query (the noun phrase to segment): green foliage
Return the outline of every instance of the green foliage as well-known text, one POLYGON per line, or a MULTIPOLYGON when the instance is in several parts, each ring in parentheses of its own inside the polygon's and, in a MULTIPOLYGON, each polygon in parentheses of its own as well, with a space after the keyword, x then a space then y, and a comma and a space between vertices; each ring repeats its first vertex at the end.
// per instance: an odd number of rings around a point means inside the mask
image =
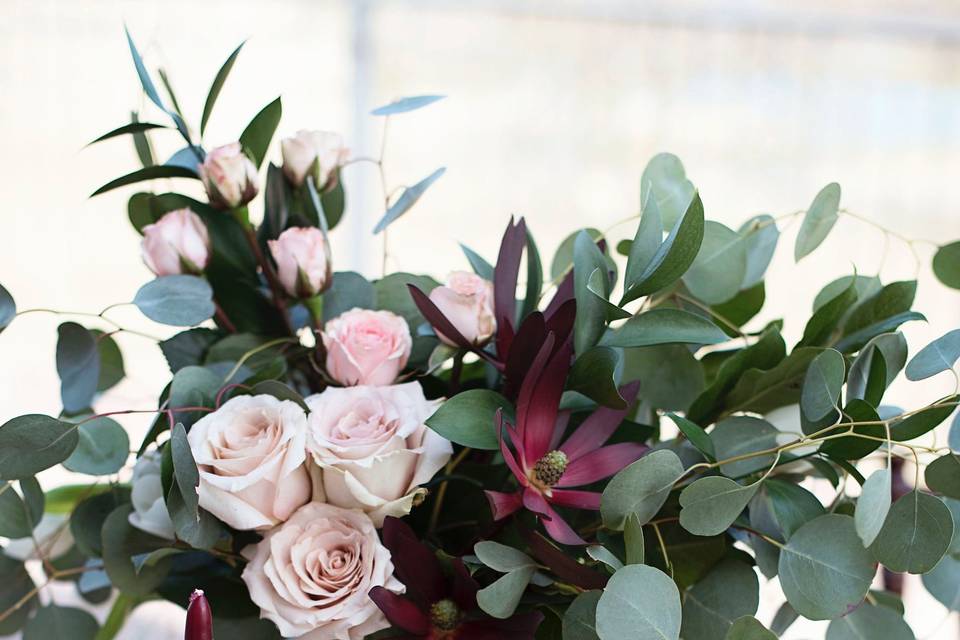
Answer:
POLYGON ((876 539, 880 532, 890 510, 892 501, 892 478, 889 468, 874 471, 863 485, 854 516, 856 531, 865 547, 869 547, 876 539))
POLYGON ((34 477, 24 479, 19 482, 20 490, 20 495, 9 484, 0 494, 0 535, 12 539, 29 537, 42 516, 44 509, 44 493, 34 477))
POLYGON ((626 408, 627 404, 619 393, 617 383, 617 371, 620 360, 620 356, 617 350, 607 347, 594 347, 577 358, 568 377, 567 388, 578 392, 604 406, 615 408, 626 408))
POLYGON ((688 346, 679 344, 666 344, 625 350, 625 359, 623 377, 624 381, 639 380, 641 384, 641 397, 648 403, 662 410, 685 411, 703 390, 705 385, 703 366, 688 346))
POLYGON ((24 629, 23 636, 24 640, 48 640, 52 638, 69 638, 79 640, 93 640, 99 630, 99 625, 94 617, 89 613, 81 609, 69 607, 64 607, 51 604, 40 608, 27 624, 24 629))
POLYGON ((735 416, 718 422, 710 434, 718 460, 731 460, 719 466, 721 473, 734 479, 770 467, 776 457, 774 453, 755 455, 759 452, 776 448, 779 431, 769 423, 761 419, 748 416, 735 416), (733 460, 741 456, 750 456, 740 459, 733 460))
POLYGON ((838 219, 838 212, 841 194, 841 187, 836 183, 830 183, 819 192, 806 212, 795 243, 794 254, 795 260, 798 261, 816 249, 824 240, 838 219))
POLYGON ((939 498, 914 490, 898 499, 891 508, 881 530, 869 549, 874 558, 892 571, 919 574, 932 570, 945 554, 952 540, 954 523, 950 510, 939 498))
POLYGON ((746 242, 740 234, 717 222, 707 221, 704 227, 703 239, 697 256, 683 277, 683 282, 692 294, 703 302, 713 305, 726 302, 734 297, 740 290, 747 273, 747 261, 746 242))
POLYGON ((757 619, 751 616, 744 616, 735 620, 728 630, 724 640, 776 640, 777 636, 773 633, 765 628, 757 619))
POLYGON ((495 425, 495 416, 498 410, 503 410, 505 418, 512 420, 512 407, 505 397, 495 392, 483 389, 474 389, 457 394, 442 405, 438 409, 426 422, 427 426, 451 441, 472 448, 493 450, 500 448, 495 425))
POLYGON ((338 272, 333 275, 332 283, 323 296, 323 306, 322 319, 324 323, 353 308, 362 308, 367 309, 374 308, 376 304, 376 294, 373 286, 360 274, 353 272, 338 272))
POLYGON ((15 301, 7 289, 0 285, 0 333, 12 322, 16 315, 17 310, 15 301))
POLYGON ((0 480, 20 480, 28 478, 67 459, 77 446, 78 438, 76 426, 44 415, 36 414, 29 414, 13 418, 0 426, 0 480))
POLYGON ((100 360, 96 341, 92 333, 77 323, 67 322, 59 325, 56 355, 57 372, 61 380, 61 395, 64 411, 68 413, 78 413, 89 407, 97 390, 99 378, 100 360))
POLYGON ((209 90, 204 106, 201 120, 200 129, 201 136, 204 134, 207 123, 224 84, 245 42, 242 42, 230 55, 220 68, 209 90))
POLYGON ((419 200, 429 187, 445 173, 446 167, 441 167, 412 186, 405 188, 398 199, 388 208, 384 215, 374 228, 373 233, 376 234, 381 232, 401 216, 407 212, 419 200))
POLYGON ((683 466, 676 454, 668 450, 658 450, 650 453, 626 467, 611 479, 603 492, 601 504, 601 512, 605 526, 617 530, 622 530, 628 517, 635 515, 640 524, 644 524, 653 518, 667 499, 674 483, 684 474, 683 466))
POLYGON ((172 463, 173 480, 166 491, 165 501, 178 538, 197 548, 211 548, 225 534, 224 528, 216 518, 199 507, 198 500, 199 473, 191 451, 183 424, 177 424, 172 432, 170 443, 164 449, 164 467, 172 463))
POLYGON ((598 640, 596 625, 596 611, 602 592, 597 590, 581 592, 571 603, 564 614, 562 628, 563 640, 598 640))
POLYGON ((949 287, 956 289, 960 289, 960 240, 940 247, 934 256, 932 264, 935 275, 942 283, 949 287))
POLYGON ((727 337, 720 328, 708 320, 692 313, 676 309, 664 309, 651 310, 632 317, 619 328, 605 336, 601 342, 603 346, 620 347, 638 347, 676 343, 707 345, 725 342, 727 337))
POLYGON ((756 613, 759 605, 759 585, 757 576, 752 567, 736 559, 731 558, 723 561, 715 567, 700 581, 684 593, 681 635, 686 640, 725 640, 736 621, 743 616, 751 616, 756 613))
POLYGON ((817 355, 811 362, 805 377, 801 395, 801 409, 808 420, 818 421, 828 416, 832 412, 836 411, 845 376, 845 363, 843 357, 837 350, 827 349, 817 355))
POLYGON ((933 491, 955 499, 960 499, 960 455, 953 453, 948 453, 930 463, 925 470, 925 480, 928 487, 933 491))
POLYGON ((950 371, 960 356, 960 329, 951 331, 932 342, 917 353, 907 365, 905 374, 909 380, 916 381, 925 379, 944 371, 950 371))
POLYGON ((867 637, 873 640, 914 640, 915 636, 910 628, 900 615, 894 610, 883 606, 870 604, 865 602, 847 615, 832 621, 828 627, 825 640, 860 640, 867 637))
POLYGON ((130 442, 126 431, 119 423, 108 417, 101 417, 82 422, 77 428, 78 442, 77 446, 68 458, 63 461, 63 466, 70 471, 97 476, 114 474, 124 466, 130 451, 130 442))
POLYGON ((596 608, 596 629, 600 640, 619 640, 627 637, 637 640, 675 640, 679 638, 681 622, 681 608, 680 595, 674 582, 667 575, 650 566, 636 564, 623 567, 614 574, 603 591, 596 608))
POLYGON ((680 496, 680 524, 688 531, 699 536, 713 536, 724 532, 739 516, 758 489, 759 484, 755 483, 747 486, 742 486, 730 479, 719 476, 711 476, 698 479, 683 490, 680 496))
POLYGON ((176 326, 192 326, 211 318, 214 313, 213 292, 208 282, 196 276, 186 275, 161 276, 142 286, 138 291, 133 302, 145 316, 156 322, 176 326))
POLYGON ((685 170, 679 158, 670 153, 660 153, 651 159, 644 170, 640 182, 640 197, 645 209, 648 203, 654 203, 662 218, 664 231, 669 231, 688 209, 689 204, 695 197, 695 187, 686 177, 685 170))
POLYGON ((278 97, 262 109, 250 122, 239 137, 239 141, 244 151, 258 168, 262 165, 271 141, 278 125, 282 114, 282 100, 278 97))
POLYGON ((607 319, 607 301, 610 291, 610 280, 607 276, 607 264, 603 253, 587 233, 582 230, 577 236, 574 243, 574 289, 577 307, 574 332, 574 344, 577 355, 581 355, 596 344, 605 330, 607 319), (589 286, 593 277, 598 279, 598 286, 592 290, 589 286))

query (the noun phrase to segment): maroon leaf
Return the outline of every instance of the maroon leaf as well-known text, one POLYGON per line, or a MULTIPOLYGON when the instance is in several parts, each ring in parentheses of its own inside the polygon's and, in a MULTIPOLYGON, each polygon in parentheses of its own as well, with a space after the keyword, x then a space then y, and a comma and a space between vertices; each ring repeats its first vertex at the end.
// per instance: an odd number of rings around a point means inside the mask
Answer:
POLYGON ((588 590, 603 589, 608 581, 608 577, 580 564, 573 558, 554 546, 540 534, 527 529, 521 529, 533 556, 550 569, 551 572, 562 580, 588 590))
POLYGON ((446 582, 439 563, 433 551, 423 543, 406 523, 397 518, 387 517, 384 522, 383 531, 384 545, 390 550, 396 576, 407 588, 407 594, 426 607, 446 596, 446 582))
POLYGON ((369 591, 369 596, 380 609, 391 624, 410 633, 418 635, 426 635, 430 630, 430 619, 414 603, 378 585, 369 591))
POLYGON ((497 326, 497 353, 501 359, 505 359, 514 336, 514 322, 516 311, 516 290, 522 254, 527 240, 525 221, 522 217, 515 225, 512 218, 501 240, 500 249, 494 271, 494 309, 497 326))

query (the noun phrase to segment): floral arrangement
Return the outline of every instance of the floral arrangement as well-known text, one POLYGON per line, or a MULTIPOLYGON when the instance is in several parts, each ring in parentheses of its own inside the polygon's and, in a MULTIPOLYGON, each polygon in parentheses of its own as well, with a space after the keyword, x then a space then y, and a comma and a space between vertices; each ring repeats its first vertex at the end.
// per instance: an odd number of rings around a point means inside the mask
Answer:
MULTIPOLYGON (((354 158, 336 133, 304 130, 280 141, 282 163, 263 166, 282 115, 280 98, 260 110, 237 140, 210 149, 199 142, 240 49, 233 52, 215 77, 196 131, 181 111, 164 73, 162 97, 131 38, 128 42, 142 87, 163 122, 133 120, 96 140, 131 136, 144 166, 108 183, 93 194, 168 177, 192 193, 139 191, 129 199, 129 220, 142 236, 143 259, 155 276, 131 300, 150 320, 184 329, 159 343, 172 374, 153 409, 104 406, 127 367, 114 336, 138 331, 112 321, 108 308, 59 325, 56 354, 63 408, 58 415, 25 414, 0 425, 0 534, 8 540, 0 557, 0 635, 23 629, 24 638, 111 639, 137 605, 159 597, 190 608, 186 638, 359 638, 733 640, 776 638, 798 617, 830 621, 827 637, 913 638, 895 590, 872 589, 879 564, 890 572, 920 574, 931 595, 954 611, 960 604, 960 427, 953 425, 948 447, 932 439, 932 430, 955 413, 957 393, 926 406, 899 408, 883 404, 884 392, 899 373, 916 382, 953 370, 960 353, 960 330, 952 331, 910 356, 899 326, 925 318, 912 308, 917 281, 890 282, 855 273, 831 282, 816 296, 800 342, 788 349, 778 321, 747 329, 764 304, 764 276, 786 221, 801 220, 794 250, 797 261, 815 251, 842 215, 840 186, 828 184, 805 210, 784 216, 757 215, 735 230, 705 218, 701 199, 676 156, 658 154, 642 173, 636 233, 616 243, 610 231, 578 230, 561 243, 546 272, 533 234, 523 219, 511 220, 492 264, 470 249, 442 284, 429 275, 390 273, 372 281, 338 267, 328 235, 345 213, 343 174, 356 161, 383 165, 383 158, 354 158), (40 592, 50 581, 73 581, 84 600, 114 602, 103 626, 84 610, 44 602, 40 592), (760 578, 779 578, 785 601, 772 622, 757 621, 760 578), (91 477, 90 482, 43 491, 35 476, 56 465, 91 477), (130 413, 156 414, 133 458, 128 435, 118 420, 130 413), (180 134, 187 145, 164 163, 154 161, 150 136, 180 134), (23 563, 40 562, 47 581, 35 582, 23 563), (911 483, 899 475, 902 458, 917 466, 911 483), (833 485, 826 503, 809 488, 833 485)), ((378 234, 402 218, 444 171, 395 192, 387 189, 378 234)), ((937 247, 932 268, 945 285, 960 289, 960 242, 937 247)), ((47 309, 18 309, 11 294, 0 286, 0 329, 47 309)), ((440 95, 399 99, 371 113, 384 119, 427 106, 440 95)))

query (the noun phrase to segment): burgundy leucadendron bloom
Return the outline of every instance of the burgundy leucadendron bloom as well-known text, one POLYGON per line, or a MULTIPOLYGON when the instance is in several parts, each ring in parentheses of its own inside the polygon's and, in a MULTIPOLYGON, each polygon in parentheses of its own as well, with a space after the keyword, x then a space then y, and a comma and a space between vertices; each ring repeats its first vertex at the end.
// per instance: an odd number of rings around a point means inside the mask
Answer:
MULTIPOLYGON (((642 456, 649 449, 645 445, 630 442, 603 446, 626 415, 628 409, 599 408, 590 415, 565 442, 561 443, 569 415, 558 410, 572 354, 569 336, 558 349, 554 349, 555 334, 550 333, 541 347, 520 388, 516 412, 516 428, 497 414, 501 454, 522 487, 515 493, 486 491, 495 519, 501 520, 523 507, 539 516, 551 538, 563 544, 587 544, 555 510, 552 505, 599 510, 601 493, 572 489, 607 478, 642 456), (511 442, 517 454, 508 446, 511 442)), ((639 382, 621 386, 620 393, 629 407, 639 390, 639 382)))
POLYGON ((415 639, 438 640, 533 640, 536 630, 543 618, 539 612, 518 613, 504 620, 491 618, 477 608, 476 595, 479 588, 460 559, 451 560, 452 575, 447 577, 433 551, 421 541, 407 524, 394 517, 386 517, 383 529, 383 543, 391 552, 395 575, 407 588, 405 595, 398 595, 381 587, 372 588, 369 595, 392 624, 407 633, 390 640, 410 640, 415 639))
POLYGON ((195 589, 190 596, 187 610, 184 640, 213 640, 212 615, 208 601, 201 589, 195 589))

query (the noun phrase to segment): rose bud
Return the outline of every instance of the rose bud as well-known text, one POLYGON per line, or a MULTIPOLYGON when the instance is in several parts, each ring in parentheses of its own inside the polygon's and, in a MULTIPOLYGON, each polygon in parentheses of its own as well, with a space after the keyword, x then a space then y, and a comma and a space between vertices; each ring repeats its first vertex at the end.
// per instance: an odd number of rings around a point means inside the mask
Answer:
POLYGON ((342 136, 333 132, 300 130, 292 137, 281 139, 281 149, 283 160, 282 170, 290 182, 296 186, 301 186, 308 175, 313 175, 318 191, 333 186, 332 182, 336 169, 340 167, 346 159, 349 150, 344 147, 342 136))
POLYGON ((210 251, 210 241, 207 229, 199 216, 188 208, 168 212, 155 223, 147 225, 143 228, 142 252, 143 259, 149 269, 158 276, 182 274, 201 274, 208 263, 210 251))
POLYGON ((411 351, 412 341, 408 325, 404 318, 389 311, 376 311, 355 308, 327 321, 322 334, 322 340, 327 352, 326 363, 327 371, 332 378, 344 386, 361 385, 391 385, 406 365, 411 351))
MULTIPOLYGON (((476 345, 484 344, 496 331, 496 323, 493 308, 493 287, 492 283, 472 273, 461 271, 454 271, 448 277, 447 285, 434 288, 429 294, 429 298, 466 340, 476 345)), ((437 334, 441 341, 451 346, 459 346, 438 331, 437 334)))
POLYGON ((199 168, 199 173, 211 203, 216 207, 232 209, 246 204, 256 196, 259 190, 256 166, 243 152, 239 141, 213 149, 208 153, 199 168))
POLYGON ((184 640, 213 640, 212 615, 209 603, 202 590, 196 588, 190 596, 186 617, 185 633, 184 640))
POLYGON ((277 265, 278 279, 288 294, 293 297, 304 299, 313 297, 325 290, 330 280, 330 257, 325 237, 320 229, 313 227, 294 227, 286 230, 275 240, 268 241, 269 248, 277 265))

